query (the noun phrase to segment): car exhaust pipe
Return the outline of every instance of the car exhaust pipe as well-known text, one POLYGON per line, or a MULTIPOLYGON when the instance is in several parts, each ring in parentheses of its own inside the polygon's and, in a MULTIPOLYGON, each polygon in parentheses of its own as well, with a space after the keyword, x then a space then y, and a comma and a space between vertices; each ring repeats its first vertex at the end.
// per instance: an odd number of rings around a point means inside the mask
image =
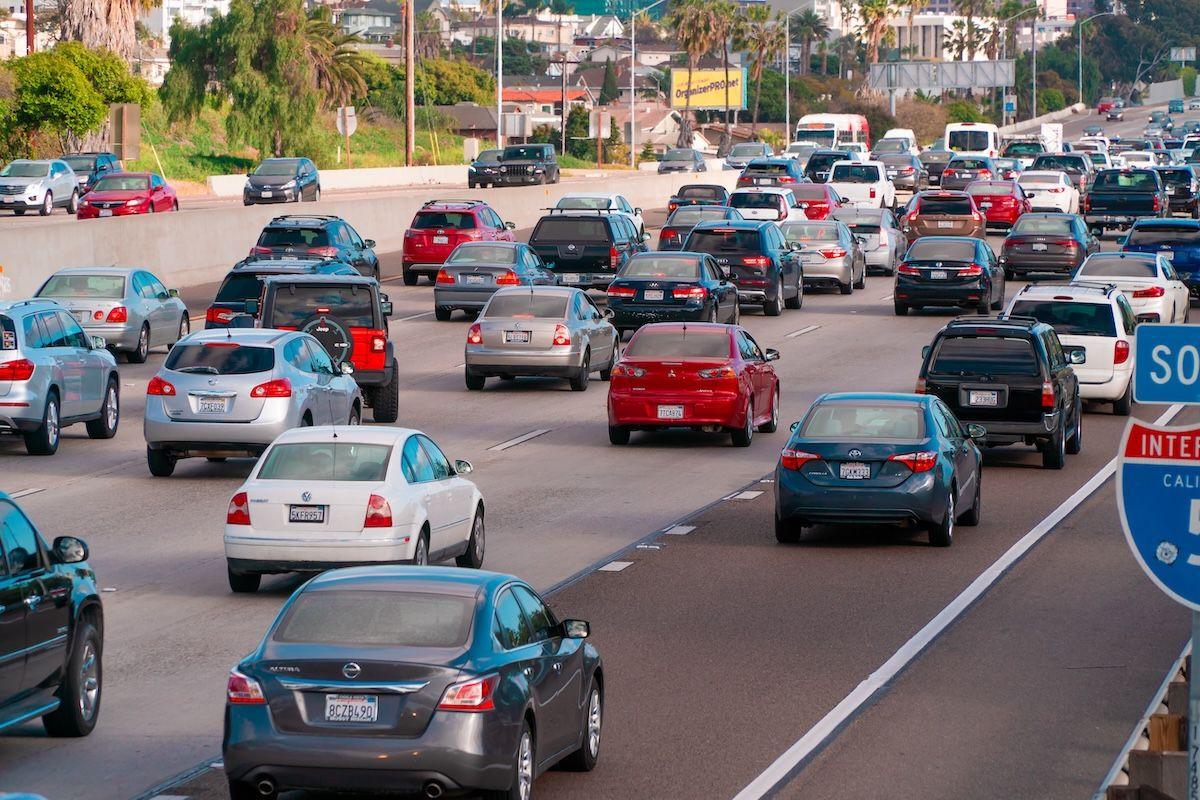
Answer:
POLYGON ((701 431, 705 433, 717 433, 722 430, 722 426, 714 424, 701 426, 701 431))
POLYGON ((262 797, 267 797, 273 796, 276 792, 276 787, 272 780, 268 778, 264 778, 259 781, 256 786, 257 790, 262 797))
POLYGON ((443 787, 436 781, 431 780, 426 783, 423 788, 424 796, 433 800, 435 800, 443 795, 443 787))

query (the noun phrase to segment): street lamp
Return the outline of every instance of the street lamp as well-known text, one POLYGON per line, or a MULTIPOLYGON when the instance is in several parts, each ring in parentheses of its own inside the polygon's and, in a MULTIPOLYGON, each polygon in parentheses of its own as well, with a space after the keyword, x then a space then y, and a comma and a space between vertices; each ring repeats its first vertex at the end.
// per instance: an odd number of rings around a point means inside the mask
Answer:
POLYGON ((785 150, 787 144, 791 142, 793 136, 790 113, 790 48, 791 44, 790 33, 790 17, 803 10, 807 10, 809 6, 805 5, 785 13, 785 39, 784 62, 785 92, 785 150))
MULTIPOLYGON (((631 0, 630 34, 631 52, 630 75, 630 115, 629 156, 631 168, 636 168, 637 138, 636 113, 636 89, 635 85, 636 71, 636 17, 639 12, 637 5, 637 0, 631 0)), ((669 0, 657 0, 639 10, 646 12, 669 0)))
POLYGON ((496 0, 496 64, 497 86, 496 102, 497 114, 497 149, 504 148, 502 115, 503 99, 503 59, 502 54, 503 32, 502 16, 503 0, 496 0))
MULTIPOLYGON (((1034 101, 1034 116, 1036 116, 1036 20, 1033 24, 1035 33, 1034 32, 1033 51, 1030 56, 1034 59, 1033 63, 1034 79, 1033 95, 1034 101)), ((1000 24, 1003 27, 1013 20, 1033 11, 1039 11, 1038 5, 1033 5, 1009 17, 1002 20, 1000 24)), ((1008 38, 1006 30, 1002 45, 1002 60, 1007 60, 1007 40, 1008 38)))
POLYGON ((1096 18, 1114 14, 1114 12, 1107 11, 1097 13, 1080 22, 1078 27, 1079 35, 1079 49, 1078 56, 1079 60, 1078 73, 1078 90, 1079 102, 1084 102, 1083 91, 1083 80, 1082 76, 1083 60, 1083 25, 1096 18))

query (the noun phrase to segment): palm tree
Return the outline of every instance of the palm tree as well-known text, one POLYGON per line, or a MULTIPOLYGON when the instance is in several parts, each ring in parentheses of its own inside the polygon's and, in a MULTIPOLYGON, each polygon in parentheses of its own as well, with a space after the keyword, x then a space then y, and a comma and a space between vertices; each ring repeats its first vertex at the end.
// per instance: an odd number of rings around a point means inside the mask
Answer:
POLYGON ((673 10, 671 17, 671 26, 675 29, 679 46, 687 53, 688 92, 685 96, 685 107, 677 147, 690 147, 692 142, 691 99, 692 95, 691 88, 693 73, 702 57, 712 49, 713 35, 711 5, 704 0, 685 0, 673 10))
POLYGON ((927 7, 929 0, 895 0, 894 5, 907 12, 907 28, 908 48, 911 54, 915 55, 919 53, 919 47, 915 46, 914 39, 915 17, 922 10, 927 7))
POLYGON ((974 61, 976 52, 976 36, 977 27, 975 23, 975 16, 994 12, 994 0, 954 0, 954 7, 958 13, 966 18, 965 26, 966 36, 965 40, 967 60, 974 61))
POLYGON ((365 96, 367 89, 365 79, 368 57, 354 46, 363 42, 359 37, 343 33, 341 29, 332 23, 328 6, 319 6, 304 20, 303 35, 306 55, 310 64, 313 83, 323 96, 322 104, 327 110, 350 104, 355 97, 365 96))
POLYGON ((721 49, 724 70, 725 92, 725 101, 724 126, 717 153, 721 157, 727 154, 732 145, 731 112, 729 97, 730 45, 739 24, 738 6, 731 0, 716 0, 712 7, 712 26, 713 40, 721 49))
POLYGON ((990 61, 996 60, 999 56, 1003 41, 1004 36, 1002 27, 999 22, 994 21, 987 30, 987 35, 983 45, 986 57, 990 61))
POLYGON ((821 57, 821 73, 823 76, 828 75, 828 71, 829 49, 827 39, 819 39, 817 46, 818 53, 821 57))
POLYGON ((792 22, 791 26, 794 38, 798 39, 801 45, 801 59, 802 65, 801 74, 806 74, 810 72, 812 54, 814 41, 823 42, 828 36, 830 31, 829 27, 823 18, 813 10, 809 9, 796 15, 792 22))
POLYGON ((851 25, 855 10, 853 2, 848 1, 840 3, 841 15, 841 27, 837 46, 839 62, 839 77, 844 78, 846 74, 846 65, 847 59, 846 52, 851 41, 851 25))
POLYGON ((943 46, 946 53, 950 54, 952 60, 961 60, 967 48, 967 42, 966 23, 960 19, 954 21, 951 26, 951 31, 944 33, 943 46))
POLYGON ((160 4, 159 0, 65 0, 61 7, 60 39, 68 41, 79 41, 89 49, 107 49, 128 61, 132 61, 136 48, 136 24, 143 11, 160 4))
POLYGON ((575 9, 573 3, 569 0, 550 0, 548 7, 550 12, 556 16, 556 33, 557 51, 563 53, 562 40, 562 16, 569 14, 573 14, 575 9))
POLYGON ((752 73, 756 86, 756 93, 754 107, 752 114, 752 132, 756 135, 761 95, 762 75, 767 61, 775 58, 784 47, 784 29, 778 18, 771 16, 770 9, 765 6, 753 6, 747 9, 745 20, 744 39, 748 47, 755 55, 752 73))
POLYGON ((889 31, 888 21, 897 12, 891 0, 859 0, 859 14, 862 20, 862 32, 867 50, 867 59, 869 63, 877 63, 880 42, 889 31))

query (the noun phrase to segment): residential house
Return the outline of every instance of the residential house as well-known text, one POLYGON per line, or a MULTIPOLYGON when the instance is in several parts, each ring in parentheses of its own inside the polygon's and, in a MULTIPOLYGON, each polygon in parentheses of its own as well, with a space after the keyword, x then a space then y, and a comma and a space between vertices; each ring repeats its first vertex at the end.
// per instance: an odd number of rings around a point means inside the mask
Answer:
POLYGON ((192 26, 200 26, 214 18, 228 13, 231 0, 164 0, 158 5, 142 4, 141 21, 153 37, 165 48, 169 49, 170 44, 169 30, 176 19, 180 19, 192 26))
POLYGON ((394 40, 396 29, 394 22, 395 15, 385 11, 380 11, 367 8, 343 10, 338 20, 344 34, 357 36, 368 42, 383 43, 394 40))
POLYGON ((443 117, 451 121, 451 125, 455 133, 464 137, 476 137, 486 139, 495 139, 496 131, 496 110, 494 106, 485 107, 469 102, 461 102, 454 105, 448 105, 436 106, 438 113, 443 117))
POLYGON ((684 51, 672 44, 660 43, 648 43, 637 46, 636 55, 638 65, 644 67, 657 67, 670 62, 673 57, 682 56, 684 51))
POLYGON ((170 60, 166 49, 143 44, 139 44, 134 53, 130 63, 132 73, 143 78, 153 87, 161 86, 170 67, 170 60))
MULTIPOLYGON (((579 84, 591 88, 598 98, 602 89, 606 66, 591 66, 585 63, 580 65, 573 77, 579 84)), ((656 98, 660 93, 659 84, 647 73, 653 70, 642 69, 635 70, 634 77, 635 90, 638 97, 656 98)), ((627 55, 623 60, 614 64, 614 71, 619 92, 618 102, 629 103, 630 80, 629 69, 630 60, 627 55)))
POLYGON ((624 36, 625 26, 617 17, 608 14, 593 17, 585 22, 578 31, 578 35, 585 37, 599 39, 616 39, 624 36))
MULTIPOLYGON (((510 109, 516 113, 543 114, 561 114, 563 93, 561 87, 554 89, 532 89, 512 88, 505 86, 503 90, 503 100, 506 112, 510 109)), ((572 106, 579 105, 590 109, 595 103, 595 96, 588 88, 567 87, 566 94, 568 104, 572 106)))
MULTIPOLYGON (((637 133, 635 142, 638 153, 648 142, 656 153, 661 154, 676 146, 682 121, 681 114, 661 103, 639 102, 636 106, 636 119, 637 133)), ((628 105, 617 104, 608 109, 619 131, 623 141, 627 143, 631 141, 631 111, 628 105)), ((700 149, 705 149, 709 146, 707 141, 697 133, 700 149)))

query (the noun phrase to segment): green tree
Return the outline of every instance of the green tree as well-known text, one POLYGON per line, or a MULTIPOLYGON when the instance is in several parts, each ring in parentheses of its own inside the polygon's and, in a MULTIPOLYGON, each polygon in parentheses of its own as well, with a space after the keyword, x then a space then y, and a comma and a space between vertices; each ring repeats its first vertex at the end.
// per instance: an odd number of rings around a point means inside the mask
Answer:
MULTIPOLYGON (((460 102, 474 102, 484 106, 494 103, 496 91, 495 79, 491 73, 475 67, 464 59, 418 59, 416 93, 421 96, 420 102, 433 105, 450 105, 460 102)), ((403 74, 398 77, 403 86, 403 74)))
POLYGON ((1047 113, 1061 110, 1066 107, 1066 102, 1062 91, 1054 88, 1039 90, 1038 97, 1039 113, 1047 113))
POLYGON ((678 45, 686 52, 687 60, 688 92, 685 97, 685 103, 677 146, 688 147, 692 146, 691 89, 693 74, 701 58, 711 50, 714 42, 713 17, 709 0, 685 0, 672 11, 669 25, 675 29, 678 45))
POLYGON ((319 5, 303 20, 302 37, 315 85, 322 94, 322 106, 328 110, 350 104, 355 98, 364 97, 367 91, 364 75, 367 57, 354 46, 363 42, 359 37, 346 34, 333 23, 329 6, 319 5))
POLYGON ((784 47, 784 30, 778 19, 772 16, 769 8, 765 6, 751 6, 746 13, 746 22, 743 34, 746 46, 755 55, 750 77, 756 84, 752 115, 752 132, 756 134, 759 114, 759 106, 762 95, 762 78, 766 63, 776 57, 784 47))
POLYGON ((619 90, 612 60, 608 59, 605 64, 602 85, 598 100, 599 105, 608 105, 616 101, 619 97, 619 90))
POLYGON ((123 103, 147 104, 151 99, 151 89, 144 80, 131 74, 128 63, 109 50, 91 50, 76 42, 61 42, 53 48, 53 52, 75 65, 82 73, 106 104, 123 103))
POLYGON ((566 125, 567 143, 566 147, 569 154, 577 158, 586 159, 595 154, 595 141, 589 138, 589 113, 587 109, 578 105, 573 105, 569 111, 566 125))
POLYGON ((947 107, 947 118, 948 122, 984 122, 988 121, 986 116, 981 113, 977 105, 973 102, 965 100, 959 100, 950 103, 947 107))
POLYGON ((809 9, 799 13, 793 19, 790 26, 792 37, 801 44, 801 75, 808 74, 811 70, 811 64, 814 42, 823 42, 828 37, 830 30, 828 25, 823 18, 813 10, 809 9))
POLYGON ((16 125, 29 133, 44 131, 58 136, 66 150, 70 137, 83 137, 100 127, 106 118, 107 108, 103 98, 90 83, 84 73, 69 59, 52 50, 32 54, 11 62, 15 80, 15 94, 11 118, 16 125))

